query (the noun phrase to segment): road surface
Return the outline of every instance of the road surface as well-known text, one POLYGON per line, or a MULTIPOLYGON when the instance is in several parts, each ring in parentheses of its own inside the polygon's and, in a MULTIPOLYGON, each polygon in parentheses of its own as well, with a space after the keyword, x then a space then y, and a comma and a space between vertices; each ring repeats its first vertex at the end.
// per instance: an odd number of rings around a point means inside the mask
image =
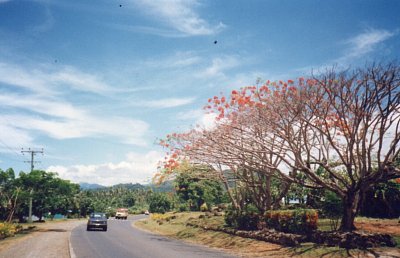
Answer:
POLYGON ((142 231, 131 226, 133 221, 144 218, 144 214, 138 216, 128 217, 128 220, 116 220, 110 219, 108 222, 108 231, 105 232, 100 230, 92 231, 86 231, 86 225, 81 225, 75 228, 71 233, 70 241, 71 247, 71 258, 125 258, 129 257, 134 258, 169 258, 202 257, 206 258, 215 257, 235 257, 220 251, 187 243, 142 231))

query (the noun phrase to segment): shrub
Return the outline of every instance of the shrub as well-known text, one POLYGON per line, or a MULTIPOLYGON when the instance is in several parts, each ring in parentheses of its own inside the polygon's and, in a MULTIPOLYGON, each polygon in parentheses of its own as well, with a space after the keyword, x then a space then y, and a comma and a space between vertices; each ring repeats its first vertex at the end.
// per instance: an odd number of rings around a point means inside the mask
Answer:
POLYGON ((317 229, 318 215, 317 210, 307 209, 298 209, 296 210, 284 210, 270 211, 266 212, 265 217, 265 221, 267 226, 275 229, 279 231, 290 233, 308 233, 317 229))
POLYGON ((326 191, 325 194, 325 198, 324 202, 321 203, 321 207, 322 215, 323 216, 329 219, 330 226, 331 230, 336 231, 338 228, 340 219, 342 215, 343 210, 343 206, 342 201, 335 193, 330 191, 326 191))
POLYGON ((179 203, 178 210, 181 212, 185 212, 190 210, 190 208, 188 204, 186 203, 181 203, 180 205, 179 203))
POLYGON ((230 207, 226 213, 225 214, 225 222, 227 226, 242 230, 255 230, 259 229, 260 222, 262 221, 261 217, 258 210, 254 205, 250 204, 245 207, 245 210, 241 211, 239 211, 235 210, 230 207))
POLYGON ((171 201, 168 197, 167 195, 160 193, 155 193, 150 196, 148 201, 149 203, 149 211, 152 213, 164 213, 170 211, 172 205, 171 201))
POLYGON ((22 230, 22 226, 18 225, 19 224, 4 223, 0 223, 0 239, 13 236, 21 230, 22 230))
POLYGON ((205 212, 205 211, 209 211, 209 209, 207 203, 203 203, 200 207, 200 211, 205 212))

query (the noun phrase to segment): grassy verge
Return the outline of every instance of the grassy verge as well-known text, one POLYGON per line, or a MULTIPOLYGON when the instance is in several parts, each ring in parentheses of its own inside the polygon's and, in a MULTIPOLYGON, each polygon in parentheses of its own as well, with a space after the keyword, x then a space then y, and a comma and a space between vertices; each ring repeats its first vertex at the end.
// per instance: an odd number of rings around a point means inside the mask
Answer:
POLYGON ((212 248, 222 249, 230 253, 245 257, 367 257, 373 254, 387 254, 396 253, 393 257, 397 257, 400 253, 397 248, 378 248, 371 250, 347 250, 342 248, 334 247, 319 246, 312 243, 305 243, 298 247, 293 248, 289 248, 267 242, 235 236, 220 232, 209 231, 198 228, 186 226, 186 222, 190 222, 205 226, 210 225, 224 225, 223 217, 213 217, 200 220, 199 216, 205 213, 197 212, 191 212, 189 213, 169 213, 162 215, 158 215, 152 214, 148 219, 136 222, 135 226, 153 232, 170 237, 190 242, 206 245, 212 248))

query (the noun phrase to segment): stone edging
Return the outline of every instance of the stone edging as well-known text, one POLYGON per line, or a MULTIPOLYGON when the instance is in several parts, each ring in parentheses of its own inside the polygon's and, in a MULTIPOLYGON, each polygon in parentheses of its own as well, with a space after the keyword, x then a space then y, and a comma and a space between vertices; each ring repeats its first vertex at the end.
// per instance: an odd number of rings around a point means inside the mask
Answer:
POLYGON ((300 245, 300 243, 309 242, 330 246, 337 246, 349 249, 363 249, 382 246, 395 247, 396 243, 392 237, 388 234, 373 234, 361 232, 331 232, 315 231, 307 235, 302 235, 280 232, 273 229, 266 229, 255 231, 236 230, 236 229, 211 226, 204 226, 189 222, 185 225, 193 227, 200 228, 205 230, 209 230, 222 232, 233 235, 260 240, 291 247, 300 245))
POLYGON ((287 246, 298 246, 302 242, 304 242, 306 237, 299 235, 280 232, 272 229, 265 229, 257 231, 249 231, 239 230, 227 228, 207 226, 202 226, 190 222, 185 225, 193 227, 201 228, 205 230, 210 230, 222 232, 233 235, 236 235, 242 237, 255 239, 287 246))

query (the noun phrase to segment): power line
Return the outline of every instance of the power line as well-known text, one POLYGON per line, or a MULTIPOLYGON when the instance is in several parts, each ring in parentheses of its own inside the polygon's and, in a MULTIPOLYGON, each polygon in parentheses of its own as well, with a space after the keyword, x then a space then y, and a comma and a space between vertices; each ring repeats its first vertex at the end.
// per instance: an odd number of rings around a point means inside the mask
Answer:
POLYGON ((34 156, 38 153, 44 154, 42 153, 44 153, 43 148, 40 150, 34 150, 29 148, 28 150, 24 150, 23 147, 21 151, 22 154, 26 153, 30 153, 31 156, 31 160, 29 161, 25 161, 28 163, 30 162, 31 166, 31 173, 34 169, 34 164, 39 162, 35 161, 37 162, 34 161, 34 156))

